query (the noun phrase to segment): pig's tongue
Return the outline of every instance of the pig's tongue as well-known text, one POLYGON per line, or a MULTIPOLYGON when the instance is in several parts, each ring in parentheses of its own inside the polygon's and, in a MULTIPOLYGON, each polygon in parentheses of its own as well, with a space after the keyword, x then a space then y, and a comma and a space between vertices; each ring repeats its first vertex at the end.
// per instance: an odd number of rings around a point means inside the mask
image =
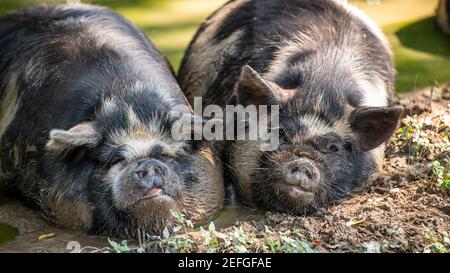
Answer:
POLYGON ((153 188, 149 190, 145 193, 144 198, 152 198, 156 197, 160 195, 162 191, 160 188, 153 188))

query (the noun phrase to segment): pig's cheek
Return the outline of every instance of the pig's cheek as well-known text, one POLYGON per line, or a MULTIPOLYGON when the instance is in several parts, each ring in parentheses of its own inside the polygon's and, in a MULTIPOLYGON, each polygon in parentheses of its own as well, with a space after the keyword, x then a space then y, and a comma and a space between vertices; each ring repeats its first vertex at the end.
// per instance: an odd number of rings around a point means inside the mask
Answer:
POLYGON ((118 165, 114 165, 116 166, 111 167, 103 178, 104 183, 108 185, 112 188, 113 188, 120 184, 120 182, 123 176, 126 169, 127 168, 122 167, 118 165))
POLYGON ((136 194, 136 190, 131 186, 133 186, 133 182, 129 180, 129 176, 126 174, 128 173, 127 169, 120 166, 113 166, 109 171, 105 178, 104 182, 110 187, 115 205, 118 207, 127 207, 129 202, 131 202, 136 194))
POLYGON ((181 180, 178 176, 174 176, 176 177, 172 177, 168 182, 168 184, 167 193, 175 199, 180 197, 183 190, 183 184, 181 180))

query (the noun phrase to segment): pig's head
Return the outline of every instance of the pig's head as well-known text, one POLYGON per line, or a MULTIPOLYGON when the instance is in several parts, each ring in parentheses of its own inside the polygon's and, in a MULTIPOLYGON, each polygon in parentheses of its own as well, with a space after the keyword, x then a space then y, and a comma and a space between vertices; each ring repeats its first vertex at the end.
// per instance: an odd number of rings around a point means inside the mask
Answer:
POLYGON ((92 211, 92 222, 89 228, 96 232, 105 231, 111 233, 130 235, 140 228, 150 232, 160 232, 163 228, 172 224, 171 210, 181 212, 194 222, 203 220, 219 210, 223 201, 223 185, 221 169, 214 157, 208 144, 174 140, 171 135, 171 126, 174 121, 169 112, 172 106, 157 95, 151 96, 144 93, 140 96, 136 93, 129 95, 125 94, 120 98, 109 98, 103 102, 92 121, 80 123, 68 130, 51 130, 50 140, 47 146, 48 150, 59 153, 68 164, 92 164, 92 177, 86 189, 92 211), (79 157, 78 162, 72 159, 79 157))
POLYGON ((372 174, 376 173, 382 158, 384 144, 394 131, 402 111, 402 107, 352 107, 337 93, 323 93, 319 90, 290 90, 284 89, 274 83, 264 79, 247 65, 243 70, 235 89, 236 99, 240 105, 280 105, 279 129, 280 143, 277 149, 269 152, 261 149, 260 143, 247 141, 235 143, 235 151, 231 156, 232 171, 237 177, 241 194, 251 203, 262 208, 299 214, 303 213, 342 197, 351 190, 369 179, 372 174))

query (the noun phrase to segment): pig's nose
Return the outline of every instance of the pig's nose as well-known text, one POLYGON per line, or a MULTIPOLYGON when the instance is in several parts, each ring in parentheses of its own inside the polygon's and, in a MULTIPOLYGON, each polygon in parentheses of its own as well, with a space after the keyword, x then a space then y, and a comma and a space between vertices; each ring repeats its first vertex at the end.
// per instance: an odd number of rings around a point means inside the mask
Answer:
POLYGON ((134 174, 135 177, 140 184, 146 188, 164 188, 166 185, 166 181, 165 177, 169 174, 169 168, 165 164, 158 160, 151 159, 149 160, 144 160, 138 163, 137 169, 134 174))
POLYGON ((296 186, 300 188, 305 191, 314 192, 318 188, 320 179, 320 172, 316 165, 312 160, 305 158, 301 158, 286 164, 284 170, 284 175, 287 183, 291 185, 296 186))

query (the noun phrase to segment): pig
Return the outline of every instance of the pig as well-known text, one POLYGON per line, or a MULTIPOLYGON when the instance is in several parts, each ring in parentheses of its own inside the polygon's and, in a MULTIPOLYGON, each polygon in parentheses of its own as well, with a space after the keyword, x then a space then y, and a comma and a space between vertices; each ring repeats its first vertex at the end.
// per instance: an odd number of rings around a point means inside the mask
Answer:
POLYGON ((5 191, 19 197, 41 213, 47 220, 66 228, 94 234, 105 234, 123 237, 130 237, 146 233, 157 233, 174 224, 174 212, 183 213, 187 219, 197 224, 215 215, 223 207, 224 191, 221 165, 209 142, 176 140, 171 133, 171 126, 178 119, 171 111, 176 105, 192 110, 180 89, 170 65, 144 34, 119 14, 102 7, 79 4, 67 5, 45 5, 21 9, 0 18, 0 184, 5 191))
POLYGON ((234 187, 240 201, 245 205, 263 209, 299 215, 315 212, 319 208, 344 198, 354 189, 377 177, 383 160, 384 146, 396 128, 402 109, 393 105, 395 71, 389 43, 376 24, 360 11, 344 1, 332 0, 237 0, 228 2, 209 17, 201 26, 185 53, 178 76, 181 88, 191 102, 197 97, 201 97, 205 107, 209 105, 279 106, 279 127, 271 129, 277 130, 280 143, 275 150, 267 151, 261 148, 261 141, 240 140, 220 142, 218 146, 225 166, 224 175, 227 182, 234 187))
POLYGON ((437 16, 436 18, 438 26, 447 34, 450 34, 450 20, 449 16, 450 10, 450 1, 446 0, 440 0, 439 3, 437 10, 437 16))

